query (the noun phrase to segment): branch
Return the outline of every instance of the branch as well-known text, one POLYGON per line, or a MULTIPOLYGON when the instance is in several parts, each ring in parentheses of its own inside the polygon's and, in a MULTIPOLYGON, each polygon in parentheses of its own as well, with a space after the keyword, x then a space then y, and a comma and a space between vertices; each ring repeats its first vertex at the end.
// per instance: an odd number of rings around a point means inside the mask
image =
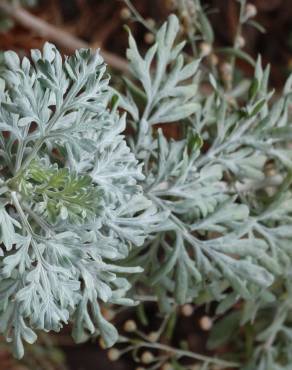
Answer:
MULTIPOLYGON (((82 40, 55 26, 54 26, 31 14, 24 9, 18 6, 14 6, 6 2, 0 1, 0 10, 13 19, 17 23, 22 26, 35 32, 39 35, 57 44, 67 52, 71 53, 80 48, 90 48, 89 44, 82 40)), ((102 51, 101 54, 106 62, 112 67, 123 72, 128 72, 128 64, 126 60, 112 53, 106 51, 102 51)))
POLYGON ((227 368, 239 368, 239 363, 227 361, 216 357, 212 357, 204 355, 194 352, 177 348, 160 343, 133 340, 127 337, 119 336, 119 343, 124 343, 129 342, 127 343, 133 344, 136 349, 146 348, 160 350, 169 354, 169 358, 170 357, 178 359, 185 357, 206 363, 213 364, 227 368))

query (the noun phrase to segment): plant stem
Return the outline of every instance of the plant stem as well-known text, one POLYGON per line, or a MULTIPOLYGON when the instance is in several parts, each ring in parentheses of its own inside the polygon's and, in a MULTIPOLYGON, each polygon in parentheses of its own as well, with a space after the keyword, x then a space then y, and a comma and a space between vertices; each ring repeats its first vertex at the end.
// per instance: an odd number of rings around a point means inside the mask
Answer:
POLYGON ((125 338, 121 338, 125 341, 125 339, 129 342, 135 345, 136 349, 143 348, 155 349, 170 353, 173 357, 177 358, 186 357, 196 360, 211 363, 229 368, 239 367, 240 365, 239 363, 222 360, 214 357, 210 357, 186 350, 183 350, 159 343, 141 342, 134 341, 130 339, 125 338))
POLYGON ((130 0, 123 0, 124 2, 133 14, 137 21, 143 25, 147 30, 153 33, 155 33, 155 30, 151 27, 149 25, 146 21, 140 14, 136 8, 134 6, 130 0))
MULTIPOLYGON (((238 40, 242 33, 242 29, 243 21, 242 22, 244 11, 245 11, 246 1, 247 0, 240 0, 240 7, 239 18, 235 36, 233 45, 233 49, 235 50, 239 50, 240 46, 239 45, 238 40)), ((235 72, 236 56, 237 55, 232 55, 230 63, 231 65, 231 69, 230 76, 231 74, 230 80, 228 86, 228 90, 231 90, 233 86, 234 76, 235 72)))

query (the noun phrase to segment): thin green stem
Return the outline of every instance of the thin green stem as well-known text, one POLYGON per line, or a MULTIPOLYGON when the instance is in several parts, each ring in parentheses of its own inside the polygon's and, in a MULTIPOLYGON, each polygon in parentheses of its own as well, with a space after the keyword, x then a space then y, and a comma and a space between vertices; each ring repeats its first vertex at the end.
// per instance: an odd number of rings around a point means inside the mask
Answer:
POLYGON ((147 30, 153 33, 155 33, 155 29, 150 26, 149 25, 144 18, 143 18, 135 7, 130 0, 123 0, 124 2, 130 10, 134 16, 136 20, 137 21, 143 25, 147 30))
POLYGON ((127 342, 131 343, 135 345, 135 349, 146 348, 160 350, 169 353, 171 357, 178 359, 185 357, 199 361, 211 363, 215 365, 222 366, 226 368, 230 368, 239 367, 240 365, 239 363, 226 361, 215 357, 206 356, 198 353, 180 349, 174 347, 159 343, 154 343, 129 339, 121 336, 122 342, 127 342))
MULTIPOLYGON (((243 19, 243 17, 246 5, 246 0, 240 0, 240 7, 239 18, 237 27, 234 40, 233 47, 234 50, 239 50, 240 46, 238 42, 238 40, 242 33, 243 19)), ((228 84, 228 90, 232 90, 234 78, 236 61, 236 56, 237 55, 233 54, 230 61, 231 69, 230 76, 231 74, 230 80, 228 84)))

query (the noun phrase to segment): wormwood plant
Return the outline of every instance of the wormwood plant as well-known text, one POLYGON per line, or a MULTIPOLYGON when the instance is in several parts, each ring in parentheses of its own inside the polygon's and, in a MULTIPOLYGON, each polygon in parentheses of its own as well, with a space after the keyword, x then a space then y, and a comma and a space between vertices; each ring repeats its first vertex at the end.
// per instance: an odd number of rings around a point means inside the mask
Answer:
MULTIPOLYGON (((0 215, 2 250, 0 294, 1 330, 13 344, 16 356, 23 356, 23 339, 31 343, 36 340, 35 330, 58 331, 64 323, 73 322, 73 337, 78 341, 100 333, 109 347, 118 339, 117 330, 101 316, 100 302, 128 305, 134 302, 125 296, 130 287, 127 276, 131 272, 130 298, 149 294, 158 300, 162 312, 169 316, 180 304, 189 303, 201 304, 217 302, 216 318, 224 314, 209 337, 209 347, 213 349, 229 339, 240 325, 244 335, 236 334, 240 349, 230 354, 231 363, 200 356, 191 357, 201 360, 205 370, 213 363, 228 367, 237 366, 240 361, 245 362, 246 369, 286 369, 291 359, 289 349, 291 305, 291 183, 292 154, 289 143, 292 136, 289 121, 289 105, 291 100, 292 78, 288 80, 280 99, 275 99, 268 86, 269 67, 263 68, 259 57, 251 83, 235 85, 221 83, 216 71, 208 75, 211 93, 203 97, 199 87, 206 75, 201 72, 200 59, 187 60, 183 51, 185 43, 179 41, 179 21, 173 14, 155 35, 157 42, 142 56, 131 33, 127 54, 132 76, 126 79, 126 93, 109 89, 104 65, 98 53, 82 50, 63 60, 54 46, 46 43, 43 52, 32 51, 30 62, 26 57, 21 62, 14 52, 5 53, 6 68, 1 81, 1 211, 0 215), (166 123, 179 126, 180 139, 170 139, 164 129, 166 123), (122 135, 126 122, 126 116, 117 111, 127 112, 127 122, 130 128, 127 143, 122 135), (245 338, 248 342, 248 353, 241 354, 245 338), (251 330, 251 323, 259 323, 256 330, 251 330)), ((155 348, 169 353, 166 357, 150 360, 152 370, 169 360, 179 369, 177 360, 187 354, 153 342, 140 342, 134 339, 129 349, 155 348)), ((211 32, 204 17, 202 23, 211 32)), ((236 56, 243 55, 237 46, 236 56)))
MULTIPOLYGON (((280 98, 274 99, 274 91, 269 91, 269 66, 263 69, 260 57, 256 63, 242 51, 238 40, 242 26, 250 21, 252 10, 241 0, 239 25, 233 49, 223 50, 231 54, 230 75, 225 83, 219 80, 219 71, 215 70, 207 76, 213 91, 206 97, 201 96, 198 87, 206 75, 198 73, 199 59, 186 64, 182 51, 185 44, 175 42, 180 28, 177 20, 173 15, 156 34, 156 42, 142 58, 131 34, 129 40, 130 47, 127 53, 134 81, 126 81, 127 96, 120 96, 121 106, 130 113, 129 121, 134 132, 129 141, 137 157, 143 159, 145 178, 143 183, 144 193, 160 211, 168 213, 167 221, 157 226, 140 250, 134 250, 128 262, 144 266, 142 281, 158 299, 162 312, 169 313, 178 304, 193 302, 199 305, 214 301, 218 302, 215 319, 224 314, 223 321, 219 319, 209 339, 208 345, 211 350, 227 343, 235 332, 237 346, 228 358, 246 362, 246 369, 288 369, 291 363, 291 349, 289 344, 291 328, 291 290, 289 282, 291 275, 291 145, 291 131, 289 108, 291 103, 292 77, 288 79, 280 98), (249 81, 243 81, 233 87, 235 56, 245 59, 254 66, 254 77, 249 81), (163 132, 163 124, 180 121, 181 140, 168 139, 163 132), (245 338, 240 339, 240 326, 245 338), (244 345, 248 352, 243 353, 244 345), (239 308, 234 309, 236 302, 239 308)), ((205 41, 212 42, 213 34, 205 17, 199 27, 205 41)), ((213 361, 201 359, 204 363, 202 368, 207 369, 213 361)), ((153 367, 163 364, 158 358, 153 367)), ((149 348, 151 344, 143 343, 149 348)), ((180 367, 174 363, 175 369, 180 367)))
POLYGON ((156 222, 155 210, 142 193, 141 186, 136 183, 144 178, 140 167, 121 134, 125 127, 125 116, 118 116, 116 105, 108 107, 113 95, 109 89, 104 64, 98 52, 93 54, 88 50, 82 50, 63 61, 60 54, 53 45, 46 44, 42 53, 36 50, 31 52, 31 62, 26 58, 20 61, 14 52, 5 52, 6 69, 1 80, 1 106, 0 110, 1 148, 1 197, 0 202, 1 247, 0 330, 13 345, 16 357, 23 357, 23 340, 32 343, 36 340, 35 330, 59 331, 64 323, 73 322, 73 336, 76 341, 84 340, 88 334, 100 333, 107 345, 112 345, 117 339, 117 330, 102 317, 98 301, 127 305, 132 304, 132 300, 124 297, 130 286, 123 274, 141 272, 141 267, 121 267, 118 261, 127 257, 129 250, 142 244, 149 225, 156 222))

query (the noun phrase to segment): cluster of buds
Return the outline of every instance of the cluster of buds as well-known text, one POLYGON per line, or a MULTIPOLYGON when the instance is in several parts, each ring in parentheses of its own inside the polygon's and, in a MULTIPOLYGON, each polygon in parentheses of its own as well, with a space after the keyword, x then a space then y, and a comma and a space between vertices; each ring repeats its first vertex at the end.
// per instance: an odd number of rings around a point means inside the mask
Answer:
MULTIPOLYGON (((146 349, 139 355, 139 361, 142 366, 138 366, 135 370, 146 370, 149 366, 155 368, 162 370, 174 370, 173 366, 169 360, 172 357, 171 354, 161 363, 161 358, 157 358, 150 350, 146 349)), ((146 335, 141 334, 138 329, 137 323, 132 318, 124 322, 123 329, 126 333, 131 333, 137 334, 143 336, 146 340, 146 335)), ((212 318, 206 315, 201 317, 199 321, 199 327, 204 331, 208 331, 212 329, 213 323, 212 318)), ((120 358, 126 351, 120 350, 116 348, 110 348, 107 353, 108 359, 113 362, 118 361, 120 358)), ((180 312, 182 316, 189 317, 193 316, 194 310, 194 304, 187 303, 180 308, 180 312)), ((149 343, 156 343, 159 339, 160 336, 159 331, 151 331, 147 336, 147 340, 149 343)), ((102 348, 106 348, 102 340, 100 340, 100 344, 102 348)))
MULTIPOLYGON (((124 21, 128 21, 131 17, 131 12, 129 8, 127 7, 123 7, 120 12, 120 18, 124 21)), ((144 40, 146 44, 152 44, 155 40, 155 35, 152 33, 154 32, 146 32, 144 36, 144 40)), ((148 26, 150 30, 153 29, 155 29, 155 21, 153 18, 149 18, 145 20, 145 22, 148 26)))

